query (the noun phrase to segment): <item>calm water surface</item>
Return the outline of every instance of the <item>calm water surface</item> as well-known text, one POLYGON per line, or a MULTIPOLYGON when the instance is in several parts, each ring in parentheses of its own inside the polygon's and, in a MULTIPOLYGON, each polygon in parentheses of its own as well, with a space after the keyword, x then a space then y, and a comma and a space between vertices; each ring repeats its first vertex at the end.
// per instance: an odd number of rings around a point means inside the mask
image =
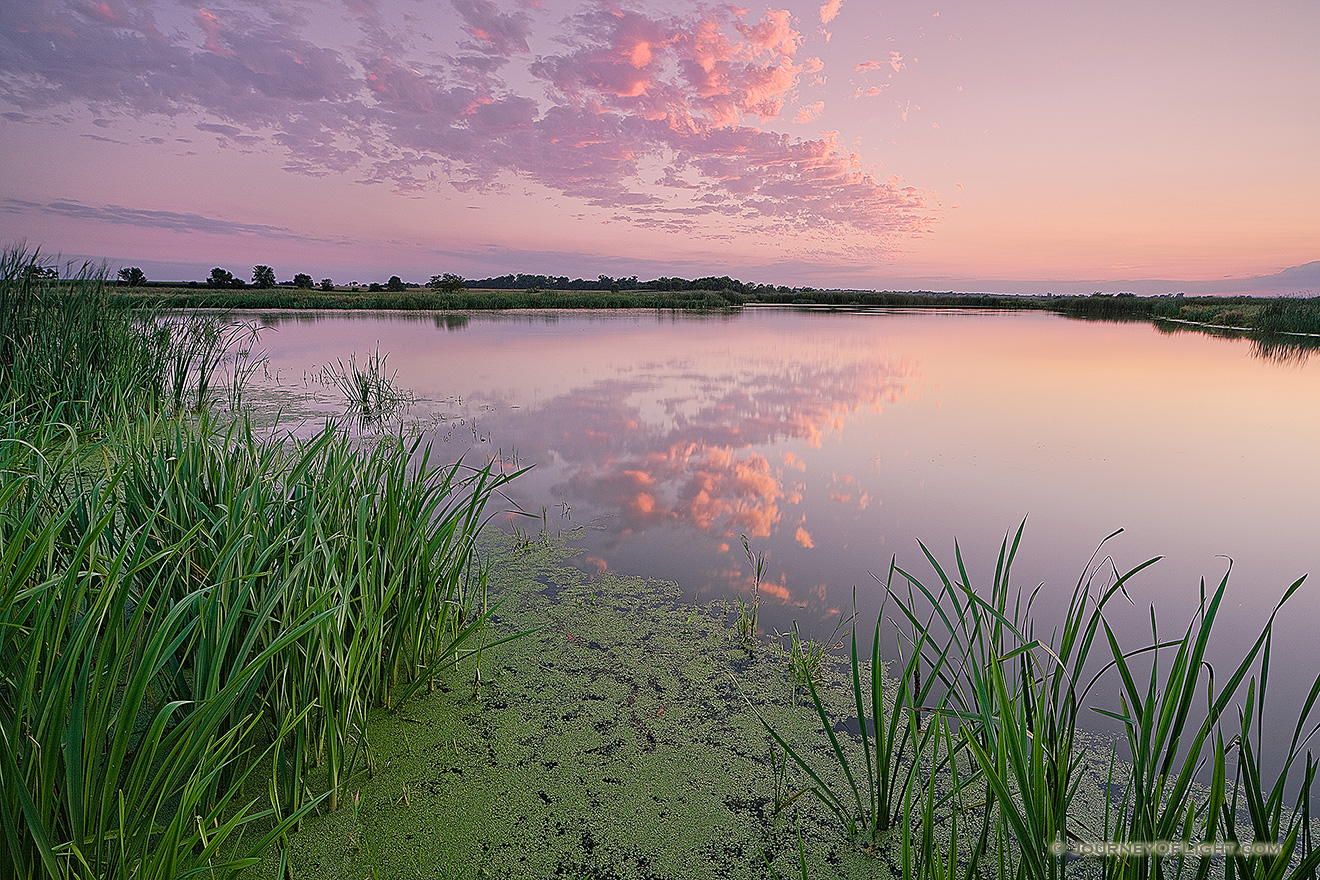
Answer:
MULTIPOLYGON (((740 537, 767 556, 762 622, 766 632, 783 631, 796 619, 804 631, 824 638, 852 607, 854 587, 863 619, 875 620, 891 558, 918 576, 931 575, 917 540, 951 566, 956 539, 974 584, 989 584, 1001 540, 1027 518, 1015 581, 1027 590, 1044 583, 1037 605, 1044 620, 1055 620, 1100 540, 1122 528, 1104 548, 1123 570, 1158 554, 1165 559, 1137 577, 1114 617, 1132 647, 1148 642, 1151 605, 1167 635, 1186 626, 1204 577, 1212 588, 1233 564, 1214 657, 1233 664, 1259 633, 1275 601, 1294 580, 1320 566, 1320 364, 1253 357, 1250 343, 1191 333, 1163 334, 1146 324, 1091 323, 1034 313, 836 312, 751 308, 730 317, 642 313, 366 314, 262 314, 263 340, 277 392, 304 414, 336 412, 334 393, 311 380, 324 364, 379 349, 401 384, 423 399, 411 410, 444 459, 501 457, 509 466, 533 465, 511 494, 536 519, 511 522, 534 535, 542 526, 574 533, 582 566, 674 580, 694 599, 749 594, 753 577, 740 537)), ((1274 693, 1309 687, 1320 664, 1311 648, 1320 619, 1320 584, 1306 583, 1276 626, 1274 693)))

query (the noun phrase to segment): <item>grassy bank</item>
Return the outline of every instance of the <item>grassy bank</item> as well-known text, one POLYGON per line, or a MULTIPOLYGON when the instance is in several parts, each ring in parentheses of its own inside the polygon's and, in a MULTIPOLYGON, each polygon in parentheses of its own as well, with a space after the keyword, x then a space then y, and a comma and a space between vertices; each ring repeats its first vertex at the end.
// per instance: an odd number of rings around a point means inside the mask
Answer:
POLYGON ((283 852, 285 834, 315 809, 335 810, 354 775, 372 759, 365 718, 372 707, 399 705, 465 656, 487 622, 485 577, 472 548, 488 502, 506 479, 486 469, 430 466, 427 449, 386 441, 364 449, 332 424, 304 444, 259 437, 236 413, 223 417, 213 378, 227 339, 211 325, 109 308, 106 278, 90 269, 71 283, 44 280, 35 256, 11 250, 0 273, 0 379, 0 869, 4 877, 228 877, 267 851, 283 852))

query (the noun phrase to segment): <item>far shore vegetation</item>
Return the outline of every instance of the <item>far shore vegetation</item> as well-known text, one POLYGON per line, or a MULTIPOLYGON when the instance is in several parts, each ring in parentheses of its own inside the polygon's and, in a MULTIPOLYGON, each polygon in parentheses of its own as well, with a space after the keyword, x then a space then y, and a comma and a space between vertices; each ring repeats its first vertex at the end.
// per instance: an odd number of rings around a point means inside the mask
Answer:
POLYGON ((914 308, 1046 311, 1074 318, 1119 321, 1150 321, 1171 330, 1197 327, 1220 332, 1261 334, 1267 336, 1320 335, 1320 296, 1139 296, 1130 293, 1077 295, 1020 295, 818 289, 750 283, 726 276, 685 279, 668 276, 641 282, 636 276, 587 279, 545 275, 514 274, 470 280, 451 273, 433 276, 427 283, 406 282, 396 275, 381 283, 338 283, 327 277, 314 284, 311 275, 299 272, 291 281, 276 282, 269 266, 255 266, 249 283, 218 267, 206 281, 152 282, 136 266, 122 269, 111 299, 132 304, 145 303, 167 308, 378 310, 643 309, 724 310, 759 304, 857 308, 914 308))

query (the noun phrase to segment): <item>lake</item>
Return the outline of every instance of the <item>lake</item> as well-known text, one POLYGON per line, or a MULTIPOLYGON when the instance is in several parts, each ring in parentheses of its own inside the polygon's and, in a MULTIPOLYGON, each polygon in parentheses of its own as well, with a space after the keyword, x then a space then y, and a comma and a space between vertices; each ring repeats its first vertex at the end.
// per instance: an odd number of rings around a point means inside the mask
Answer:
MULTIPOLYGON (((1164 333, 1148 324, 1083 322, 1048 314, 886 310, 854 311, 749 307, 731 315, 632 312, 412 313, 239 313, 262 324, 268 375, 257 374, 254 395, 285 406, 284 427, 305 434, 343 407, 336 391, 317 380, 323 365, 380 350, 397 383, 420 398, 408 414, 446 462, 461 456, 475 465, 497 455, 506 468, 532 466, 509 494, 533 518, 502 516, 495 521, 535 538, 543 529, 570 534, 580 565, 676 581, 691 599, 750 598, 754 576, 741 539, 766 557, 760 626, 771 636, 797 622, 805 635, 826 639, 856 603, 868 632, 879 612, 891 559, 930 584, 936 582, 917 540, 951 568, 957 540, 974 586, 990 584, 1001 541, 1027 518, 1013 580, 1027 591, 1043 583, 1036 605, 1040 621, 1053 625, 1101 539, 1123 528, 1104 548, 1121 570, 1162 554, 1110 608, 1125 646, 1149 643, 1152 605, 1164 636, 1181 634, 1196 607, 1202 577, 1211 590, 1233 563, 1212 657, 1217 666, 1240 661, 1287 586, 1320 563, 1320 362, 1263 356, 1249 341, 1188 332, 1164 333)), ((1281 702, 1299 706, 1320 668, 1309 643, 1320 620, 1320 583, 1306 582, 1276 623, 1271 693, 1281 702)))

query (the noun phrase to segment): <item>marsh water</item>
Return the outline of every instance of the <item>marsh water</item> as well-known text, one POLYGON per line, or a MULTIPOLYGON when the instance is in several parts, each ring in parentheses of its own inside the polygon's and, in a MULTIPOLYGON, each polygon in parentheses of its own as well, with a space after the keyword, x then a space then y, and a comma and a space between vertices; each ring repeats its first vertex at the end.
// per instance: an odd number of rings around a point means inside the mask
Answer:
MULTIPOLYGON (((1101 539, 1122 528, 1100 551, 1124 571, 1153 556, 1165 557, 1133 580, 1109 614, 1126 646, 1149 643, 1153 607, 1162 637, 1180 634, 1197 607, 1202 579, 1211 590, 1233 566, 1211 660, 1233 665, 1250 646, 1289 584, 1320 567, 1320 360, 1265 354, 1246 340, 1161 331, 1148 324, 1083 322, 1046 314, 943 311, 832 311, 749 307, 736 314, 700 315, 647 312, 421 313, 255 313, 268 363, 253 393, 280 406, 283 429, 305 434, 342 409, 342 396, 322 380, 322 366, 380 351, 395 382, 418 398, 403 419, 434 445, 433 459, 532 468, 512 485, 509 498, 531 517, 503 511, 495 522, 535 539, 543 531, 567 534, 585 570, 611 569, 677 582, 691 599, 752 598, 753 570, 741 541, 764 556, 760 624, 767 636, 798 623, 804 635, 826 639, 854 607, 869 627, 880 611, 891 560, 922 579, 937 581, 918 541, 952 570, 956 540, 973 585, 988 588, 1002 540, 1026 520, 1013 580, 1027 592, 1043 584, 1035 602, 1039 635, 1056 623, 1101 539)), ((1283 703, 1299 706, 1320 667, 1312 648, 1320 616, 1320 578, 1302 586, 1276 624, 1270 691, 1283 703)))

